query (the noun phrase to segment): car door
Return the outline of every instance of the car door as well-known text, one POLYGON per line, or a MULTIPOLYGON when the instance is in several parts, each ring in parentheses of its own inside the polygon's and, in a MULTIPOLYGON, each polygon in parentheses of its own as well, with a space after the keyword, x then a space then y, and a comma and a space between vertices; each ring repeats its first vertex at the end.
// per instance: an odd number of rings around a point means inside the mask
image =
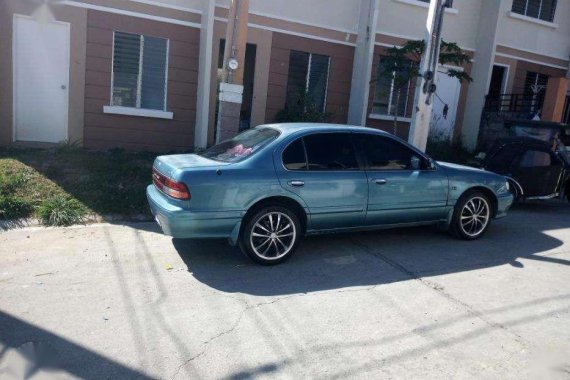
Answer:
POLYGON ((298 138, 284 148, 281 155, 276 158, 280 163, 277 167, 278 176, 283 187, 303 199, 309 209, 310 219, 309 229, 320 230, 355 227, 360 226, 364 223, 368 192, 367 178, 364 170, 359 167, 350 133, 325 132, 309 134, 298 138))
POLYGON ((523 188, 525 197, 535 197, 548 196, 556 194, 563 169, 563 163, 554 153, 547 148, 529 147, 520 154, 513 167, 513 177, 517 179, 523 188))
POLYGON ((445 219, 448 191, 448 180, 446 174, 427 158, 401 142, 388 136, 374 134, 356 133, 356 145, 365 162, 369 189, 369 195, 366 218, 366 224, 371 226, 392 224, 425 222, 445 219))

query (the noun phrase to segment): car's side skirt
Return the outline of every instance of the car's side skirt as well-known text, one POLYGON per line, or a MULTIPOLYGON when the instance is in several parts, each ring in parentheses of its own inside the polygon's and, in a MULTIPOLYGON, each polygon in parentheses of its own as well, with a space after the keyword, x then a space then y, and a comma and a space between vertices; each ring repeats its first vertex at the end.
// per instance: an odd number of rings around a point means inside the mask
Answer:
POLYGON ((377 230, 399 228, 408 227, 412 227, 430 225, 435 225, 439 224, 446 223, 446 219, 442 219, 438 220, 407 223, 388 224, 369 226, 362 226, 342 228, 333 229, 317 230, 307 230, 305 235, 316 235, 334 233, 350 232, 359 231, 377 230))

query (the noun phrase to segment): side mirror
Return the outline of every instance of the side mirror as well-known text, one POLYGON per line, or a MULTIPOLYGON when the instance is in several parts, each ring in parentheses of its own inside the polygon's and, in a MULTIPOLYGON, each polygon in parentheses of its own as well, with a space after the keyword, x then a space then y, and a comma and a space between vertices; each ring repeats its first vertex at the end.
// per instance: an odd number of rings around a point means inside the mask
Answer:
POLYGON ((413 171, 414 170, 420 170, 421 168, 421 160, 420 158, 416 156, 412 156, 410 160, 410 165, 413 171))
POLYGON ((429 158, 425 164, 426 168, 426 170, 436 170, 437 168, 435 161, 433 159, 429 158))

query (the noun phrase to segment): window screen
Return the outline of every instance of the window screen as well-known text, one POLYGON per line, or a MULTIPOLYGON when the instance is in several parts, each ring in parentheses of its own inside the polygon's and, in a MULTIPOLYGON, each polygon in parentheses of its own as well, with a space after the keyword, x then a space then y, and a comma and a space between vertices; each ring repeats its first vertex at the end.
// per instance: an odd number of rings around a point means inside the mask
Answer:
POLYGON ((350 134, 344 133, 320 133, 307 136, 304 139, 309 166, 309 170, 352 170, 359 169, 350 134))
POLYGON ((152 37, 120 32, 115 32, 113 62, 113 92, 112 105, 117 106, 140 108, 158 110, 166 110, 166 84, 168 41, 167 39, 152 37))

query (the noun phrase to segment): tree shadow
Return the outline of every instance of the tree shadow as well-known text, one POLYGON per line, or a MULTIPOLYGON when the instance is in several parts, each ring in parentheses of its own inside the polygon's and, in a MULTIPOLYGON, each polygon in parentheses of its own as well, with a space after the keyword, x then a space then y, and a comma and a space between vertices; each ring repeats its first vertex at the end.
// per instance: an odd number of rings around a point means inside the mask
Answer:
POLYGON ((508 218, 494 222, 485 237, 477 241, 464 241, 456 240, 435 229, 425 227, 309 237, 304 239, 295 255, 286 263, 272 267, 264 267, 254 264, 237 249, 229 246, 226 241, 214 240, 187 240, 173 239, 173 245, 193 276, 198 280, 211 287, 224 292, 268 296, 313 292, 357 286, 372 286, 408 280, 412 278, 462 272, 509 264, 524 271, 524 265, 517 259, 533 259, 561 265, 570 265, 570 261, 545 255, 544 252, 556 250, 564 242, 544 232, 569 227, 570 206, 561 211, 558 205, 544 206, 524 205, 514 210, 508 218))

